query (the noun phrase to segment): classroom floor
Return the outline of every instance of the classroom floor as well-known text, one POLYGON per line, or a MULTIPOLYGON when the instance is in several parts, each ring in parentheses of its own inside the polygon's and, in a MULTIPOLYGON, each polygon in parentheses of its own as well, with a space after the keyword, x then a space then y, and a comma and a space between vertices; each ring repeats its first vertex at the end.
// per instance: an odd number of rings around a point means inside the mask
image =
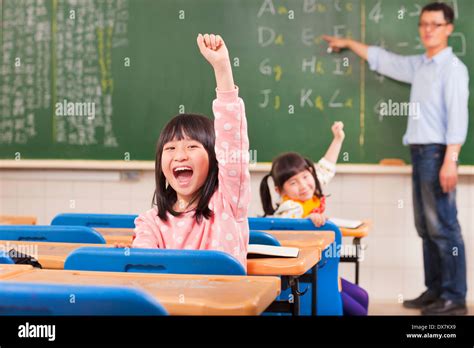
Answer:
MULTIPOLYGON (((406 309, 400 304, 386 301, 388 302, 378 301, 380 302, 373 302, 369 304, 369 315, 399 315, 408 316, 417 315, 421 315, 420 310, 412 309, 406 309)), ((468 303, 468 315, 474 315, 474 303, 468 303)))

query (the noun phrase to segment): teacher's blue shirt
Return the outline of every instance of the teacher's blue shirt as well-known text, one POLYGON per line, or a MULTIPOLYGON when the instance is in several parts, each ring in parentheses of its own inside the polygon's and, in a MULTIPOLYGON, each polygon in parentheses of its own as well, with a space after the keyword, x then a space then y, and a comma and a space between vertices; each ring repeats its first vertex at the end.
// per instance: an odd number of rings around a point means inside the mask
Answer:
POLYGON ((446 48, 430 59, 425 55, 403 56, 392 53, 375 46, 370 46, 368 52, 368 60, 370 69, 394 79, 411 84, 410 105, 418 105, 416 114, 410 112, 406 133, 403 138, 403 144, 463 144, 466 139, 468 127, 468 115, 469 77, 467 67, 453 54, 451 46, 446 48))

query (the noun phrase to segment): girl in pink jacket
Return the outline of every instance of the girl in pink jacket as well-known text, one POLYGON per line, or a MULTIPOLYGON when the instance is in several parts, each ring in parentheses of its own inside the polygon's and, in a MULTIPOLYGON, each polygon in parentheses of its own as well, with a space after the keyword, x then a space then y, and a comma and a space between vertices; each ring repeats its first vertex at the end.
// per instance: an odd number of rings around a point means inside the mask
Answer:
POLYGON ((224 251, 237 259, 246 268, 246 261, 249 232, 247 217, 250 195, 249 144, 244 103, 238 96, 238 89, 234 84, 228 51, 222 38, 218 35, 198 34, 197 43, 201 53, 214 69, 217 86, 216 92, 217 96, 213 103, 214 123, 207 117, 194 114, 181 114, 170 120, 161 133, 157 145, 155 169, 156 185, 154 200, 155 207, 137 217, 135 221, 135 235, 132 248, 154 248, 216 250, 224 251))

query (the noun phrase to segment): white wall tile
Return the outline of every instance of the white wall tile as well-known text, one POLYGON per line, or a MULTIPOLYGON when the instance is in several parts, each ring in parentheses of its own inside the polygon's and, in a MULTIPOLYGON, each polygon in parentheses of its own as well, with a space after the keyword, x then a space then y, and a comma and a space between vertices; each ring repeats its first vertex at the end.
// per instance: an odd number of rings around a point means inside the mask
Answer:
POLYGON ((77 198, 73 196, 73 182, 69 181, 55 181, 47 180, 49 181, 45 181, 46 191, 46 196, 48 197, 59 198, 72 199, 77 198))
POLYGON ((18 204, 20 215, 35 216, 37 217, 37 224, 44 224, 46 210, 45 203, 46 200, 44 196, 39 198, 35 197, 22 198, 18 198, 18 204))
POLYGON ((336 173, 336 175, 332 180, 327 186, 323 187, 323 193, 326 195, 330 195, 330 197, 328 197, 328 202, 334 203, 338 203, 342 202, 343 197, 342 192, 342 179, 343 177, 336 173))
POLYGON ((377 203, 396 204, 400 200, 406 201, 408 198, 406 188, 406 183, 403 175, 374 175, 373 178, 374 183, 373 184, 374 188, 373 195, 373 201, 377 203))
POLYGON ((397 269, 401 269, 404 263, 403 240, 404 239, 392 237, 379 237, 377 239, 375 248, 371 248, 371 252, 375 253, 375 263, 376 267, 396 267, 397 269))
POLYGON ((397 302, 400 295, 403 294, 404 289, 403 286, 403 274, 401 268, 374 267, 372 273, 373 280, 371 288, 372 292, 368 294, 377 299, 382 299, 390 301, 397 302))
POLYGON ((423 268, 423 248, 422 239, 418 237, 409 237, 411 238, 406 238, 402 240, 404 252, 404 256, 403 258, 404 262, 402 266, 404 268, 412 268, 414 267, 419 268, 423 268))
POLYGON ((2 201, 0 214, 5 215, 18 215, 22 213, 18 209, 18 198, 16 197, 0 197, 2 201))
POLYGON ((101 190, 102 194, 102 199, 105 200, 131 200, 131 188, 128 182, 124 181, 120 181, 118 182, 102 182, 102 186, 101 190))
POLYGON ((408 268, 404 269, 403 276, 403 292, 402 290, 403 299, 407 300, 412 299, 417 297, 426 290, 424 283, 424 272, 422 268, 408 268))
POLYGON ((135 213, 131 211, 131 207, 130 200, 105 199, 104 198, 101 202, 101 213, 108 214, 132 214, 135 213))
POLYGON ((406 237, 406 230, 407 210, 412 209, 405 206, 403 208, 399 208, 396 202, 389 203, 391 204, 383 203, 378 203, 374 205, 373 224, 373 228, 377 236, 382 236, 386 237, 390 236, 397 237, 406 237))
POLYGON ((342 201, 345 203, 351 203, 356 205, 365 203, 372 204, 374 191, 373 190, 373 176, 367 175, 358 175, 346 174, 342 176, 341 188, 342 192, 342 201))
POLYGON ((0 179, 0 197, 15 197, 15 199, 18 195, 18 181, 0 179))
POLYGON ((340 212, 340 218, 353 219, 361 220, 368 219, 372 219, 374 215, 374 207, 372 204, 364 203, 352 203, 348 204, 344 202, 339 206, 341 207, 340 212))
POLYGON ((18 197, 28 197, 43 198, 45 195, 45 183, 44 181, 36 180, 31 180, 33 181, 25 180, 26 181, 21 180, 23 181, 18 181, 18 192, 17 190, 18 197))
POLYGON ((84 198, 91 199, 100 200, 102 196, 102 187, 101 182, 81 181, 83 182, 72 182, 72 195, 75 199, 79 199, 84 198))

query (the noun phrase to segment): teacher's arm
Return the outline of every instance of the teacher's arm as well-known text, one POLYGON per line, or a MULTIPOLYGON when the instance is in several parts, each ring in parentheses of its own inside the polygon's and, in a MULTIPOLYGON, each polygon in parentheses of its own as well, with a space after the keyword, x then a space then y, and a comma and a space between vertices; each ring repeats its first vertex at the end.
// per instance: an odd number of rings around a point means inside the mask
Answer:
POLYGON ((444 95, 447 114, 447 132, 446 136, 447 146, 446 152, 443 164, 439 174, 440 184, 442 188, 443 192, 447 193, 455 189, 458 181, 457 164, 462 145, 466 141, 468 126, 468 117, 469 77, 467 69, 463 64, 453 61, 454 67, 447 78, 444 90, 444 95))
POLYGON ((368 60, 368 52, 369 46, 363 43, 350 39, 344 38, 340 38, 332 36, 324 35, 322 38, 328 42, 330 48, 336 52, 338 52, 342 49, 347 48, 351 50, 359 56, 365 60, 368 60))
POLYGON ((363 59, 368 61, 370 69, 384 75, 396 80, 407 83, 412 83, 415 70, 418 62, 421 58, 417 55, 413 56, 403 56, 388 51, 380 47, 374 46, 369 46, 361 42, 355 41, 355 40, 324 35, 323 39, 327 41, 330 48, 336 52, 346 48, 351 50, 363 59))

